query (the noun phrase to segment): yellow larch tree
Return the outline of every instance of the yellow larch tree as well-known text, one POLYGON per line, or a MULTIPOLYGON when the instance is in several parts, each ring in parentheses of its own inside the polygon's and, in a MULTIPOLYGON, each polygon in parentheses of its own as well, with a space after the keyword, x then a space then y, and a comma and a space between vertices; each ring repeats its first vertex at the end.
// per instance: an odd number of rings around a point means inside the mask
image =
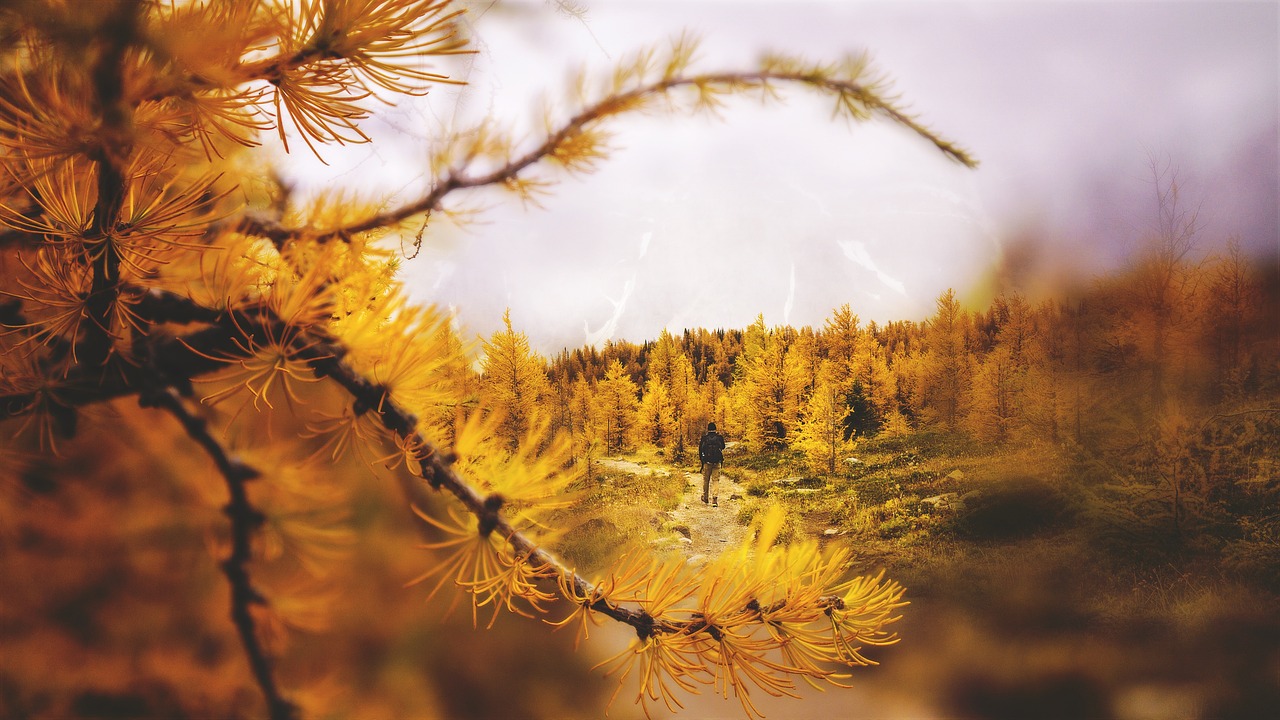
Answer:
POLYGON ((608 436, 600 424, 601 418, 593 409, 595 398, 595 388, 584 375, 580 375, 572 382, 568 411, 570 419, 569 431, 574 444, 574 455, 577 463, 590 480, 592 475, 594 462, 604 450, 608 436))
POLYGON ((670 383, 670 394, 675 415, 677 437, 675 445, 672 449, 674 461, 682 461, 686 456, 688 447, 696 444, 706 423, 699 400, 699 389, 693 364, 687 355, 682 352, 676 356, 670 383))
POLYGON ((833 380, 833 362, 827 361, 822 365, 815 388, 808 398, 792 447, 803 452, 811 468, 817 472, 835 473, 838 462, 853 450, 854 442, 846 437, 846 423, 849 413, 844 396, 833 380))
POLYGON ((616 452, 628 447, 636 427, 639 408, 638 389, 619 360, 613 360, 607 369, 605 378, 597 382, 593 399, 592 414, 597 426, 603 434, 605 449, 610 452, 616 452))
POLYGON ((806 326, 799 329, 789 350, 794 359, 797 376, 801 385, 800 394, 800 402, 804 403, 817 386, 824 362, 824 358, 816 335, 811 327, 806 326))
POLYGON ((1072 387, 1070 369, 1067 364, 1068 339, 1061 309, 1056 301, 1046 300, 1036 307, 1037 332, 1027 347, 1027 370, 1025 378, 1024 409, 1027 430, 1030 435, 1055 444, 1062 440, 1064 430, 1069 424, 1067 399, 1072 387))
POLYGON ((540 407, 551 395, 545 359, 532 350, 527 334, 513 330, 509 308, 503 315, 504 327, 493 334, 484 344, 480 367, 480 382, 481 398, 487 412, 498 414, 501 419, 498 432, 512 450, 516 449, 542 414, 540 407))
MULTIPOLYGON (((734 406, 743 439, 750 447, 775 449, 785 447, 797 424, 806 377, 806 370, 797 353, 791 352, 795 331, 782 327, 763 331, 760 340, 748 346, 740 358, 736 370, 737 376, 731 390, 736 399, 734 406)), ((753 327, 763 328, 763 318, 759 318, 753 327)))
POLYGON ((686 449, 690 443, 696 443, 706 422, 706 413, 697 418, 690 418, 691 414, 697 414, 697 380, 693 364, 676 339, 670 332, 664 329, 654 343, 648 357, 648 374, 641 412, 643 423, 650 423, 663 415, 661 410, 655 413, 645 408, 646 404, 657 404, 649 398, 649 387, 656 382, 661 386, 659 392, 669 410, 670 417, 669 432, 664 433, 666 441, 662 446, 671 451, 673 459, 680 461, 685 457, 686 449), (695 424, 694 419, 702 421, 695 424))
POLYGON ((832 361, 832 380, 840 387, 846 386, 852 366, 858 339, 861 334, 860 319, 852 310, 850 305, 846 303, 832 311, 831 315, 826 319, 820 336, 824 355, 832 361))
POLYGON ((972 376, 970 388, 970 396, 966 404, 969 409, 966 421, 976 435, 990 441, 1003 442, 1009 440, 1019 428, 1024 414, 1022 401, 1024 392, 1026 371, 1014 358, 1012 348, 1000 344, 978 362, 972 376))
POLYGON ((922 388, 926 406, 935 420, 947 428, 955 429, 964 418, 972 371, 972 359, 966 343, 966 329, 968 318, 952 289, 947 289, 937 298, 935 315, 928 321, 922 363, 924 371, 922 388))
POLYGON ((665 328, 649 350, 646 364, 647 374, 640 404, 637 428, 637 439, 663 449, 670 449, 674 452, 677 446, 683 446, 683 416, 687 399, 687 380, 682 374, 680 362, 684 357, 673 336, 665 328), (683 382, 680 388, 676 388, 677 377, 683 382))
POLYGON ((656 376, 651 376, 645 384, 643 394, 638 405, 634 430, 636 441, 665 450, 674 446, 679 436, 679 428, 675 409, 668 385, 656 376))
POLYGON ((878 341, 869 327, 861 331, 855 341, 852 360, 849 366, 849 374, 852 390, 864 406, 864 417, 857 418, 858 422, 846 425, 851 429, 856 429, 860 436, 874 435, 887 427, 895 427, 902 422, 896 399, 897 387, 885 356, 885 349, 878 341))

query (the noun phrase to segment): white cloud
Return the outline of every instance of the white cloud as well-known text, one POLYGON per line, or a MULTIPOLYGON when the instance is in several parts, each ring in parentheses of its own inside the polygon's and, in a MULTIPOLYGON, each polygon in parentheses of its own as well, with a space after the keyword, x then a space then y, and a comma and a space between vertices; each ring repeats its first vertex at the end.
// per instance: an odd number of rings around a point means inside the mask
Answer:
POLYGON ((900 280, 889 275, 879 268, 868 252, 865 244, 859 241, 837 241, 838 244, 847 258, 875 274, 880 282, 900 295, 907 296, 905 284, 900 280))
POLYGON ((653 237, 653 231, 646 231, 641 237, 640 247, 637 259, 641 259, 647 254, 650 243, 653 237))
POLYGON ((790 264, 789 285, 786 299, 783 309, 783 324, 786 325, 790 324, 790 318, 795 303, 796 287, 796 265, 793 260, 790 264))
POLYGON ((636 275, 633 275, 625 282, 621 297, 616 300, 607 296, 604 297, 614 306, 614 311, 611 317, 603 323, 599 329, 591 331, 586 320, 583 321, 583 326, 586 344, 599 347, 609 340, 613 338, 617 331, 618 325, 625 311, 628 300, 631 296, 636 284, 636 275))
MULTIPOLYGON (((1243 217, 1275 236, 1277 125, 1276 6, 1272 3, 1036 3, 690 2, 594 3, 584 24, 549 11, 542 2, 500 3, 472 18, 481 53, 467 57, 466 88, 437 87, 426 98, 402 101, 391 113, 406 137, 375 135, 375 145, 325 149, 332 171, 304 163, 289 173, 304 187, 352 186, 370 194, 420 191, 427 168, 421 130, 436 121, 463 128, 488 117, 520 139, 535 142, 541 131, 536 94, 559 100, 557 80, 578 67, 600 77, 631 51, 662 44, 685 28, 704 38, 699 67, 711 71, 750 67, 757 53, 768 48, 822 60, 867 47, 911 112, 927 126, 973 151, 982 164, 975 172, 946 161, 928 144, 887 122, 831 123, 829 100, 784 88, 785 104, 732 99, 721 122, 678 112, 623 118, 610 126, 615 150, 594 174, 567 179, 534 209, 485 190, 457 201, 493 208, 445 244, 439 221, 428 232, 421 259, 404 263, 403 275, 416 300, 457 303, 464 324, 483 334, 498 328, 505 300, 541 349, 618 337, 639 341, 654 337, 664 327, 743 327, 758 313, 781 307, 789 323, 818 325, 829 309, 849 301, 862 316, 887 320, 920 317, 944 287, 965 287, 997 258, 1002 239, 1031 232, 1073 241, 1054 256, 1107 256, 1128 231, 1147 221, 1147 152, 1167 156, 1222 197, 1207 197, 1202 216, 1217 238, 1240 232, 1243 217), (339 164, 341 152, 368 153, 377 153, 339 164), (621 289, 621 299, 605 305, 600 296, 621 289)), ((1262 234, 1243 232, 1245 242, 1263 242, 1262 234)))

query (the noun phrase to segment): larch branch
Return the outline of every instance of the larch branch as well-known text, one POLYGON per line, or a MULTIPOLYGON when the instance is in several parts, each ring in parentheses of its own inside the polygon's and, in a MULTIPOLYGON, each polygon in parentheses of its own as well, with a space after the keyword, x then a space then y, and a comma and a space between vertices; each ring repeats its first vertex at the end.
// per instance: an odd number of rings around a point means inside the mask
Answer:
MULTIPOLYGON (((307 363, 317 377, 330 377, 351 395, 356 405, 378 414, 380 424, 403 439, 412 439, 423 480, 436 489, 448 492, 479 520, 485 531, 497 534, 532 567, 547 567, 567 580, 581 598, 593 598, 589 609, 632 627, 641 636, 709 631, 699 619, 684 621, 660 620, 639 609, 623 606, 597 593, 594 585, 574 572, 516 528, 501 514, 502 498, 481 493, 456 470, 452 454, 439 449, 416 431, 418 419, 389 396, 386 388, 366 378, 342 360, 346 349, 331 337, 315 332, 297 335, 292 348, 296 358, 307 363)), ((151 338, 145 344, 150 369, 126 372, 109 381, 72 374, 57 396, 72 407, 138 394, 155 383, 157 375, 168 384, 178 386, 225 366, 209 357, 233 358, 247 346, 234 341, 246 334, 280 335, 283 322, 266 309, 220 311, 202 306, 184 297, 151 289, 138 305, 139 311, 154 322, 205 323, 209 326, 179 337, 151 338)), ((25 393, 0 396, 0 419, 27 414, 36 404, 25 393)), ((206 439, 214 444, 206 447, 221 469, 239 467, 212 437, 206 439)), ((152 402, 174 412, 173 405, 189 416, 174 392, 168 388, 152 402)), ((823 608, 840 608, 840 598, 828 595, 820 600, 823 608)), ((190 416, 195 425, 187 426, 189 435, 195 430, 207 436, 200 419, 190 416)), ((241 511, 250 519, 255 511, 247 506, 241 511)), ((193 434, 203 446, 205 441, 193 434)))
POLYGON ((249 661, 252 673, 264 697, 271 720, 296 720, 299 716, 298 707, 282 695, 274 676, 273 663, 259 639, 251 609, 253 604, 265 604, 265 599, 253 586, 247 566, 251 558, 252 533, 263 525, 265 518, 248 500, 246 484, 261 475, 258 470, 235 457, 208 431, 206 421, 188 410, 175 390, 165 387, 142 392, 139 399, 140 404, 164 409, 176 418, 189 436, 210 456, 226 483, 231 498, 224 510, 231 523, 232 551, 220 565, 231 586, 231 616, 249 661))
POLYGON ((102 365, 111 357, 113 350, 112 325, 119 293, 121 257, 114 238, 115 226, 123 205, 128 185, 123 169, 131 149, 132 109, 124 98, 124 64, 126 52, 134 41, 140 4, 133 0, 119 0, 101 28, 101 35, 108 44, 92 71, 95 99, 103 125, 102 144, 91 154, 97 173, 97 195, 89 236, 95 246, 89 254, 92 270, 91 288, 86 301, 86 310, 89 320, 82 358, 89 365, 102 365))
MULTIPOLYGON (((947 157, 967 167, 976 167, 977 163, 968 152, 931 131, 910 115, 865 85, 818 72, 761 71, 745 73, 725 73, 670 77, 623 92, 614 93, 580 111, 529 151, 488 172, 469 175, 464 168, 455 168, 445 173, 423 197, 388 211, 319 235, 319 239, 336 239, 353 234, 394 227, 416 216, 439 210, 446 196, 458 190, 500 185, 514 180, 531 167, 554 156, 568 141, 604 119, 642 107, 645 100, 687 86, 720 86, 726 89, 759 89, 771 82, 791 83, 814 88, 842 97, 852 97, 869 111, 903 126, 933 145, 947 157)), ((240 226, 240 231, 268 238, 279 246, 303 231, 245 219, 240 226)))
MULTIPOLYGON (((592 583, 578 575, 513 526, 501 513, 501 497, 481 494, 456 471, 452 454, 442 451, 416 432, 417 419, 388 396, 385 388, 366 379, 341 360, 342 354, 337 348, 312 343, 298 349, 318 376, 331 378, 349 392, 361 407, 375 408, 384 427, 405 439, 412 439, 417 450, 415 458, 422 467, 422 477, 434 488, 449 492, 479 521, 482 534, 496 533, 508 543, 516 557, 523 557, 531 567, 547 567, 568 580, 580 598, 596 598, 589 609, 632 627, 641 638, 657 633, 714 633, 716 628, 696 619, 687 621, 658 620, 641 609, 625 607, 599 595, 592 583)), ((820 601, 823 608, 840 608, 844 603, 836 596, 824 596, 820 601)))

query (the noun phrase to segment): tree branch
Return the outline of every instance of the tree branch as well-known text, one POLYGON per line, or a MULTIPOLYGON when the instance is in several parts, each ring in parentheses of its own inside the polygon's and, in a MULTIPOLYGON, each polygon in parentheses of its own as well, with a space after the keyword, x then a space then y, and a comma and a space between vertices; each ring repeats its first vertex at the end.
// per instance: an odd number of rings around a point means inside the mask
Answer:
MULTIPOLYGON (((508 183, 539 162, 551 158, 571 140, 605 119, 641 107, 647 99, 665 94, 677 88, 719 86, 727 90, 766 88, 770 82, 792 83, 810 87, 835 95, 843 107, 852 102, 860 103, 870 114, 877 114, 905 127, 932 144, 947 157, 967 167, 976 167, 977 163, 967 152, 929 130, 912 117, 866 85, 833 77, 823 72, 765 71, 745 73, 725 73, 669 77, 623 92, 614 93, 582 110, 549 135, 536 147, 488 172, 472 175, 461 169, 450 170, 425 196, 394 209, 317 236, 309 230, 309 235, 322 241, 336 239, 358 233, 393 227, 413 217, 438 210, 446 196, 454 191, 508 183)), ((303 233, 298 229, 291 229, 253 219, 246 219, 239 222, 240 231, 271 239, 278 246, 303 233)))
MULTIPOLYGON (((298 347, 299 356, 305 359, 318 377, 329 377, 349 392, 358 406, 370 408, 369 412, 378 412, 383 426, 404 439, 412 439, 417 450, 415 458, 423 468, 422 476, 434 489, 447 491, 480 521, 480 533, 485 534, 495 532, 507 542, 517 557, 523 557, 531 567, 548 567, 568 581, 580 597, 595 598, 590 609, 632 627, 642 639, 656 633, 673 634, 716 633, 718 629, 697 618, 682 622, 656 619, 643 610, 621 606, 597 594, 594 585, 574 572, 519 531, 501 514, 501 497, 496 495, 483 496, 453 466, 454 458, 451 453, 442 452, 416 431, 417 419, 387 395, 386 389, 361 376, 341 360, 342 353, 332 346, 318 343, 298 347)), ((824 595, 819 604, 826 609, 843 609, 842 598, 824 595)))
POLYGON ((36 389, 13 389, 0 394, 0 420, 28 415, 45 404, 70 412, 77 408, 135 394, 156 382, 156 372, 170 385, 187 386, 191 379, 224 368, 224 363, 211 358, 230 357, 243 349, 234 341, 246 334, 265 333, 269 329, 257 313, 244 311, 224 312, 202 307, 186 298, 158 290, 151 290, 141 295, 134 312, 154 326, 163 323, 207 323, 208 327, 180 336, 155 333, 135 343, 134 350, 146 363, 119 363, 114 372, 103 374, 99 368, 83 363, 71 367, 63 378, 36 389))
MULTIPOLYGON (((568 581, 581 598, 595 598, 590 609, 632 627, 639 636, 707 631, 700 620, 679 621, 657 620, 644 611, 619 605, 596 593, 594 585, 568 568, 511 525, 501 512, 502 499, 497 495, 484 496, 456 471, 453 454, 441 451, 417 432, 417 418, 389 396, 386 388, 367 379, 344 362, 345 348, 329 337, 314 333, 298 333, 292 348, 295 357, 307 363, 317 377, 330 377, 351 395, 356 406, 378 414, 379 423, 402 439, 411 440, 424 480, 434 488, 453 495, 488 533, 496 533, 506 541, 517 557, 524 557, 531 567, 547 567, 568 581)), ((209 327, 180 337, 150 338, 143 346, 149 353, 150 369, 125 372, 113 380, 86 382, 87 378, 72 375, 57 397, 73 407, 139 393, 142 388, 153 387, 158 374, 164 383, 181 386, 224 365, 209 356, 233 358, 250 344, 234 341, 247 335, 282 336, 283 321, 264 309, 218 312, 171 293, 152 290, 138 303, 138 311, 155 322, 211 322, 209 327)), ((32 396, 13 393, 0 396, 0 418, 28 414, 34 404, 32 396)), ((173 390, 167 389, 151 403, 172 410, 173 402, 186 414, 173 390)), ((237 466, 228 458, 222 461, 216 453, 226 454, 219 445, 215 451, 206 446, 222 471, 225 466, 234 473, 237 466)), ((823 607, 839 609, 841 601, 838 597, 823 597, 823 607)), ((196 430, 207 435, 198 417, 193 419, 201 424, 196 430)), ((238 512, 256 512, 249 508, 238 512)))
POLYGON ((131 150, 132 107, 124 100, 124 60, 126 51, 134 40, 140 3, 133 0, 119 0, 100 28, 100 35, 108 43, 92 72, 95 99, 103 125, 102 146, 95 149, 93 160, 97 170, 97 197, 87 243, 92 249, 89 256, 92 267, 92 283, 85 307, 89 319, 82 357, 88 366, 101 366, 111 357, 113 341, 111 331, 119 293, 121 257, 114 238, 115 226, 124 201, 128 181, 121 170, 131 150))
POLYGON ((1280 415, 1280 407, 1259 407, 1257 408, 1248 408, 1232 412, 1216 413, 1203 421, 1200 426, 1200 431, 1202 432, 1215 422, 1226 420, 1232 420, 1236 418, 1253 415, 1280 415))
POLYGON ((282 695, 275 681, 272 662, 257 635, 256 626, 250 608, 253 604, 265 604, 266 600, 253 586, 247 567, 251 557, 251 536, 265 521, 264 515, 249 502, 245 484, 261 475, 258 470, 231 455, 208 431, 206 421, 190 412, 173 389, 165 387, 144 391, 138 401, 144 407, 157 407, 168 412, 178 420, 190 438, 204 449, 226 481, 231 501, 223 508, 231 523, 232 552, 220 565, 231 586, 231 618, 241 639, 255 679, 264 697, 272 720, 294 720, 299 716, 298 707, 282 695))
MULTIPOLYGON (((61 407, 69 409, 145 392, 141 389, 154 386, 157 376, 170 385, 186 386, 195 378, 225 366, 209 357, 233 357, 247 345, 234 342, 245 334, 281 335, 277 327, 283 323, 266 312, 219 313, 175 294, 151 290, 138 305, 138 312, 153 322, 213 322, 209 327, 178 337, 152 337, 141 347, 147 354, 148 370, 122 363, 122 371, 103 378, 100 373, 77 366, 57 388, 56 395, 61 407)), ((416 432, 417 418, 386 396, 386 389, 364 378, 340 360, 345 350, 330 340, 309 338, 296 342, 295 351, 319 377, 329 377, 348 391, 358 405, 379 413, 379 420, 388 430, 421 443, 417 459, 423 467, 423 478, 435 488, 449 491, 470 511, 506 539, 516 553, 528 555, 530 563, 550 566, 571 579, 575 587, 585 595, 592 589, 590 583, 568 570, 516 530, 452 467, 451 457, 440 452, 416 432)), ((142 402, 167 409, 182 421, 189 434, 209 452, 232 487, 235 482, 243 491, 243 479, 233 481, 238 467, 203 427, 203 421, 187 412, 171 388, 151 393, 142 402)), ((27 415, 39 407, 39 391, 0 394, 0 419, 27 415)), ((653 621, 646 614, 599 600, 592 609, 637 628, 653 629, 653 621)), ((233 491, 233 503, 227 507, 230 516, 237 505, 233 491)))

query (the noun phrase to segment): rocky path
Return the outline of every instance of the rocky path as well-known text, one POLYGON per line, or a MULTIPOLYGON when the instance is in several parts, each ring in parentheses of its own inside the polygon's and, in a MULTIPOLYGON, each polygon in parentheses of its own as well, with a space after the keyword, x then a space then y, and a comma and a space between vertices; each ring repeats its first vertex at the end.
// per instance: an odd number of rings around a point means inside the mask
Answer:
POLYGON ((692 563, 700 563, 715 557, 723 550, 739 545, 748 530, 736 521, 741 501, 732 497, 739 492, 738 486, 722 475, 719 484, 719 507, 701 503, 702 476, 700 472, 665 465, 659 466, 640 464, 624 458, 602 458, 597 462, 606 467, 635 475, 654 473, 664 475, 683 475, 686 480, 686 488, 677 507, 662 514, 667 521, 665 525, 673 530, 675 534, 666 534, 656 539, 655 544, 658 548, 679 549, 692 563))
POLYGON ((688 487, 679 506, 670 513, 674 525, 683 537, 680 527, 688 531, 687 542, 680 543, 686 555, 693 562, 700 562, 714 557, 727 548, 735 547, 741 543, 747 529, 737 522, 739 501, 731 498, 737 486, 722 476, 719 483, 720 502, 718 507, 703 504, 701 500, 702 478, 701 473, 676 470, 685 474, 688 482, 688 487))

